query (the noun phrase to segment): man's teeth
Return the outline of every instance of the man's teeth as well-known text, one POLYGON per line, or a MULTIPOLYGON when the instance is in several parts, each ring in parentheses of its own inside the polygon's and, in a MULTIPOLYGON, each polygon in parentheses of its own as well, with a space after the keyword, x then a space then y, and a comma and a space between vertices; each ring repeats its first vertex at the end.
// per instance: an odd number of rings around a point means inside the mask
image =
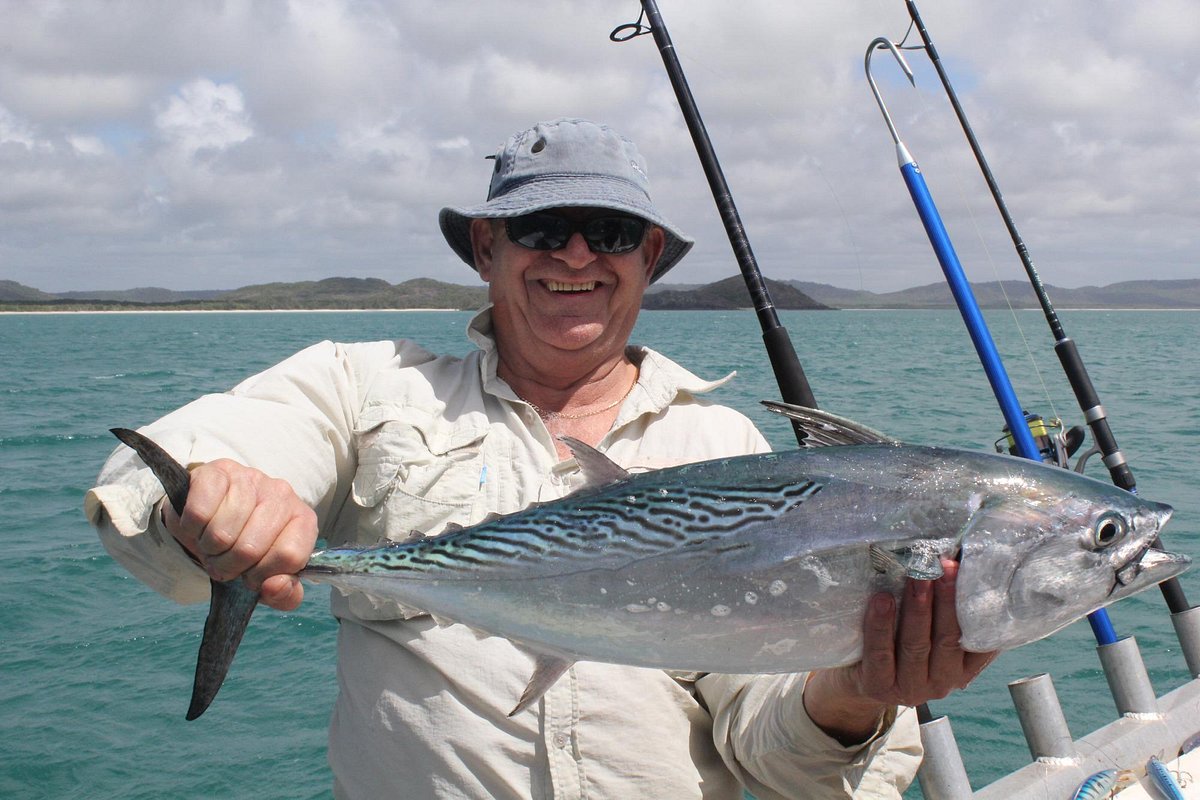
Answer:
POLYGON ((575 292, 592 291, 598 284, 594 281, 583 283, 567 283, 555 281, 546 281, 546 286, 550 291, 557 292, 575 292))

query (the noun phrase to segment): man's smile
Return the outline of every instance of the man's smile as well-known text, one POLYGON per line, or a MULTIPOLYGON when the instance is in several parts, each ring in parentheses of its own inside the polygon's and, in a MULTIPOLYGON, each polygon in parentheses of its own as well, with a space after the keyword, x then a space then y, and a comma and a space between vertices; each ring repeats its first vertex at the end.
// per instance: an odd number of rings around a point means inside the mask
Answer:
POLYGON ((598 286, 598 281, 590 281, 579 283, 570 283, 552 280, 545 280, 540 283, 551 292, 560 293, 565 293, 586 292, 594 290, 598 286))

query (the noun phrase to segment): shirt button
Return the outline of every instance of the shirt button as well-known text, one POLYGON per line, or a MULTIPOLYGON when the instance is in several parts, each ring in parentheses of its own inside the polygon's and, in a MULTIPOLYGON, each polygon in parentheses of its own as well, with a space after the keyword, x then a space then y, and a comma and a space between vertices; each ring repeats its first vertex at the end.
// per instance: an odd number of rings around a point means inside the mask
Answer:
POLYGON ((553 743, 558 749, 566 748, 569 743, 569 736, 561 731, 555 733, 553 737, 553 743))

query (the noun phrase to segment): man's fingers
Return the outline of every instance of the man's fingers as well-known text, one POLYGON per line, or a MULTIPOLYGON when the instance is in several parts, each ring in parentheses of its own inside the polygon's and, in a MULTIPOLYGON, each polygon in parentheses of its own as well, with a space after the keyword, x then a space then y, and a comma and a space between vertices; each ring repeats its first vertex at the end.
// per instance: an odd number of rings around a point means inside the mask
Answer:
MULTIPOLYGON (((206 565, 211 575, 219 580, 227 580, 242 574, 259 563, 274 545, 276 539, 285 528, 288 520, 288 509, 280 504, 259 502, 252 506, 249 514, 241 523, 233 543, 224 551, 207 559, 206 565)), ((210 529, 219 523, 215 520, 209 525, 210 529)), ((236 518, 231 518, 231 524, 236 524, 236 518)))
POLYGON ((897 676, 896 687, 904 704, 913 705, 924 701, 914 699, 922 697, 928 684, 930 663, 933 610, 933 588, 930 581, 910 579, 906 586, 900 614, 897 642, 897 676))
MULTIPOLYGON (((213 562, 216 557, 229 552, 239 545, 251 517, 257 510, 256 486, 248 476, 240 475, 227 478, 225 493, 197 540, 197 548, 213 562)), ((245 547, 249 542, 240 544, 245 547)))
POLYGON ((317 536, 316 514, 306 506, 300 506, 286 523, 267 551, 244 575, 252 589, 264 584, 273 576, 291 576, 303 569, 312 553, 317 536))
POLYGON ((187 505, 181 516, 168 507, 164 508, 163 519, 172 535, 192 553, 214 579, 227 580, 242 576, 250 587, 261 592, 263 602, 277 608, 288 610, 295 608, 303 596, 302 586, 295 576, 307 562, 317 538, 316 515, 296 494, 286 481, 270 478, 261 472, 227 460, 218 460, 196 468, 193 472, 187 505))
POLYGON ((890 593, 878 593, 870 598, 864 629, 863 655, 861 665, 861 675, 862 689, 866 695, 883 700, 892 694, 896 676, 895 642, 896 632, 895 599, 890 593))
POLYGON ((208 554, 198 545, 208 523, 221 505, 229 487, 229 476, 214 465, 203 465, 192 472, 187 502, 182 514, 177 514, 170 503, 164 503, 164 521, 172 534, 181 544, 195 555, 202 558, 208 554))
POLYGON ((274 575, 263 582, 260 592, 260 601, 265 604, 280 611, 291 611, 296 609, 302 601, 304 592, 302 582, 295 575, 274 575))

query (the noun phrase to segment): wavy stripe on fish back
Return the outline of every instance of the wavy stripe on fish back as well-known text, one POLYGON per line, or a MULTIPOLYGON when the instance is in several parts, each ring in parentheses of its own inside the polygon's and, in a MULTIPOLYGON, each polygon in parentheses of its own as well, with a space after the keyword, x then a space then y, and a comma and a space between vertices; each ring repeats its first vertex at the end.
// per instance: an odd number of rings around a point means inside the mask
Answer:
POLYGON ((434 569, 473 568, 542 561, 561 555, 576 557, 581 553, 602 553, 606 559, 636 558, 676 547, 692 547, 735 532, 747 526, 776 519, 821 490, 821 485, 811 481, 798 484, 713 489, 700 487, 648 488, 636 493, 616 492, 594 495, 566 508, 560 505, 536 507, 445 536, 399 546, 378 556, 377 565, 383 571, 426 571, 434 569))

